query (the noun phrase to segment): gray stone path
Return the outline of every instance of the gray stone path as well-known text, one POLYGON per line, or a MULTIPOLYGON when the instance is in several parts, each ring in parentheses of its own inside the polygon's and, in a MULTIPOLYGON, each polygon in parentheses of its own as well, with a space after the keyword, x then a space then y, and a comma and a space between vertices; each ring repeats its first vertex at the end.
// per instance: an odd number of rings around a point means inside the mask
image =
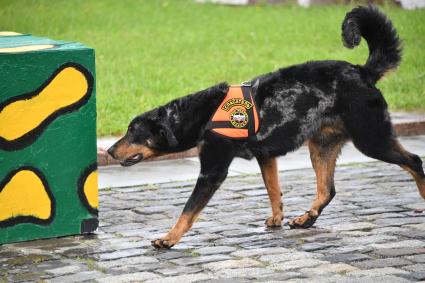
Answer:
MULTIPOLYGON (((216 194, 192 229, 174 249, 167 251, 156 251, 150 245, 150 240, 162 235, 173 225, 192 189, 194 181, 179 182, 142 186, 104 189, 100 191, 100 228, 97 234, 5 245, 0 246, 0 282, 132 282, 280 282, 405 282, 425 280, 425 202, 420 198, 415 185, 409 176, 396 166, 376 162, 339 166, 336 173, 336 197, 324 211, 314 228, 306 230, 268 229, 264 228, 264 220, 270 213, 267 195, 260 175, 241 175, 230 177, 216 194)), ((311 168, 281 172, 286 220, 302 213, 308 208, 315 194, 315 178, 311 168)))

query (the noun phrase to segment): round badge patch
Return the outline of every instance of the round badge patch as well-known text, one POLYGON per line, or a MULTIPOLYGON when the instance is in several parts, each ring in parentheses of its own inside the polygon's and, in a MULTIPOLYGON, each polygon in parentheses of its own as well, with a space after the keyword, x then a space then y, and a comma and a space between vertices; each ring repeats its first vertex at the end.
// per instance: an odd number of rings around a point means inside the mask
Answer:
POLYGON ((237 128, 242 128, 247 125, 248 121, 248 116, 244 108, 237 108, 231 112, 230 117, 230 121, 233 126, 237 128))

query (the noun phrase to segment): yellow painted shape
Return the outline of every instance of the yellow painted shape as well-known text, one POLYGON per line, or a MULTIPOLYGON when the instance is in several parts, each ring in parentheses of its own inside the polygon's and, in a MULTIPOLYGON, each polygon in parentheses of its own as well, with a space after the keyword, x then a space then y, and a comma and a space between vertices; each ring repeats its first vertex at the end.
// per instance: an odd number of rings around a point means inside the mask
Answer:
POLYGON ((88 87, 88 83, 83 73, 72 67, 66 67, 56 75, 50 83, 38 94, 32 98, 16 101, 6 106, 0 113, 0 137, 10 141, 17 139, 38 126, 53 113, 58 110, 77 102, 87 93, 88 87))
POLYGON ((16 53, 41 50, 49 49, 54 47, 54 45, 50 44, 44 44, 42 45, 30 45, 24 46, 10 47, 0 48, 0 53, 16 53))
POLYGON ((15 32, 9 31, 0 31, 0 36, 16 36, 21 35, 23 34, 15 32))
POLYGON ((20 216, 32 216, 39 219, 46 220, 51 216, 51 201, 41 180, 33 171, 27 170, 22 170, 17 172, 4 187, 0 193, 0 221, 1 221, 20 216))
POLYGON ((97 170, 89 174, 84 183, 84 194, 90 207, 95 208, 93 209, 98 209, 98 172, 97 170))

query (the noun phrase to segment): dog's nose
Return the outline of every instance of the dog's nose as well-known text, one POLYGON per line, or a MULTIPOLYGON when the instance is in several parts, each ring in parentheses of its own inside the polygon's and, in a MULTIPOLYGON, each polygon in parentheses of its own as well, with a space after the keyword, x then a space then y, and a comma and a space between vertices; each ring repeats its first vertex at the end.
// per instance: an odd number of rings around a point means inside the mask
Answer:
POLYGON ((116 147, 114 144, 113 146, 112 146, 107 150, 108 154, 114 158, 115 158, 114 154, 116 147))

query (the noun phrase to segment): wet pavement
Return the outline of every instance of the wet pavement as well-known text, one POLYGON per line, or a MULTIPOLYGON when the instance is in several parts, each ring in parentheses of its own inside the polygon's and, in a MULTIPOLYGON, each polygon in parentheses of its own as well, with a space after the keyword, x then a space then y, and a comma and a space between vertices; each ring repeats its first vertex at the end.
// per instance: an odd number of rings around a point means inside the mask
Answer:
MULTIPOLYGON (((377 162, 363 162, 342 165, 337 168, 335 176, 336 196, 312 228, 305 230, 291 230, 285 226, 280 229, 266 229, 263 223, 271 211, 261 175, 238 172, 229 177, 217 192, 192 229, 173 249, 165 251, 154 250, 150 245, 151 240, 163 235, 175 222, 192 190, 195 180, 152 184, 129 187, 107 187, 100 190, 100 228, 95 234, 4 245, 0 247, 0 282, 180 282, 381 282, 405 282, 425 280, 425 201, 419 197, 415 184, 409 175, 396 166, 377 162)), ((304 168, 284 171, 280 173, 283 195, 285 221, 301 214, 308 209, 315 195, 315 179, 313 170, 304 168)), ((161 173, 169 176, 179 174, 179 162, 174 167, 168 167, 161 173)), ((415 139, 418 146, 425 141, 424 137, 415 139)))

